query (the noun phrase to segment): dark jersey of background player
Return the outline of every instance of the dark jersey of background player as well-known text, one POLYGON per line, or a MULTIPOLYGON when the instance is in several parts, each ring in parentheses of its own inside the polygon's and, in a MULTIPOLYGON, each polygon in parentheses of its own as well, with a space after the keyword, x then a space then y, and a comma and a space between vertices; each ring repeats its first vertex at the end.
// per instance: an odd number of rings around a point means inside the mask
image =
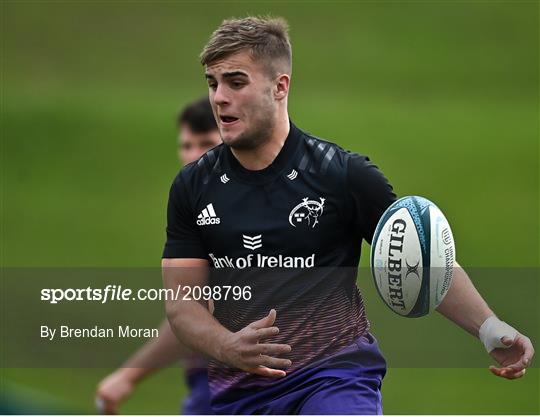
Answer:
MULTIPOLYGON (((208 258, 213 269, 210 285, 251 286, 251 300, 216 300, 214 315, 228 330, 237 331, 263 316, 273 307, 278 311, 276 326, 282 331, 271 342, 291 344, 293 350, 286 355, 293 363, 285 379, 271 379, 243 372, 212 361, 210 367, 210 384, 216 410, 227 413, 238 411, 228 406, 238 393, 272 385, 284 386, 312 365, 325 367, 324 361, 335 360, 335 355, 361 340, 375 344, 368 332, 369 326, 361 296, 356 286, 356 276, 362 240, 370 242, 378 220, 383 212, 397 198, 380 170, 367 157, 345 151, 336 145, 308 134, 291 124, 289 134, 281 151, 268 167, 260 171, 249 171, 242 167, 226 145, 221 145, 206 154, 196 162, 185 167, 176 178, 171 188, 168 211, 167 240, 164 251, 164 258, 208 258)), ((375 346, 371 346, 356 363, 368 360, 376 371, 384 374, 384 361, 375 346)), ((341 369, 335 369, 336 377, 341 377, 341 369)), ((361 347, 355 349, 362 356, 361 347)))

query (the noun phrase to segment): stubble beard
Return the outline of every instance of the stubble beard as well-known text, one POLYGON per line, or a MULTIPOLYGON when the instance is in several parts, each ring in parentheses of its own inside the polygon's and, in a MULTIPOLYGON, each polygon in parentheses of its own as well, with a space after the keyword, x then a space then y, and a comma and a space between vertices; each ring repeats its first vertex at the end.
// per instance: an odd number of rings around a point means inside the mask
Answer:
POLYGON ((257 122, 257 124, 250 129, 243 132, 228 145, 235 150, 252 150, 258 148, 270 139, 275 125, 273 119, 267 118, 268 119, 263 119, 257 122))
POLYGON ((256 149, 268 141, 272 136, 276 123, 274 109, 270 100, 268 100, 255 111, 254 114, 260 116, 253 121, 252 126, 240 134, 231 141, 223 141, 233 149, 241 151, 256 149))

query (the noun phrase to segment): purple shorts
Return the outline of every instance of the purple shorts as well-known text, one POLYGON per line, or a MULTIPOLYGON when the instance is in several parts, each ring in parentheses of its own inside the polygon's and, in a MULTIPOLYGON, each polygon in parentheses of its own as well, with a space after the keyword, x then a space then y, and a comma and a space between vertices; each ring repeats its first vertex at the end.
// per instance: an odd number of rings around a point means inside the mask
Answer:
POLYGON ((386 372, 386 363, 373 336, 368 332, 351 345, 335 354, 292 373, 271 386, 257 390, 252 389, 229 391, 212 399, 212 408, 215 414, 342 414, 367 415, 382 414, 381 384, 386 372))
POLYGON ((206 369, 198 369, 197 371, 191 372, 187 375, 187 384, 190 391, 183 401, 182 406, 181 414, 188 415, 206 415, 213 414, 210 404, 210 394, 208 382, 208 374, 206 369))

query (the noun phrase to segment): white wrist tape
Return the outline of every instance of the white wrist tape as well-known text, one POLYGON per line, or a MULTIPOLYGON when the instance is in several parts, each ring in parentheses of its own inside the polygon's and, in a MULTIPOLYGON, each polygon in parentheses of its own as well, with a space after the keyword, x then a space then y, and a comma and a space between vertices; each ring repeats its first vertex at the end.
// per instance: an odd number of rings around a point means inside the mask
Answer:
POLYGON ((479 338, 484 345, 488 353, 497 348, 508 348, 509 346, 504 345, 502 342, 502 338, 506 337, 514 340, 518 333, 517 330, 506 323, 500 320, 495 316, 491 316, 486 319, 479 329, 479 338))

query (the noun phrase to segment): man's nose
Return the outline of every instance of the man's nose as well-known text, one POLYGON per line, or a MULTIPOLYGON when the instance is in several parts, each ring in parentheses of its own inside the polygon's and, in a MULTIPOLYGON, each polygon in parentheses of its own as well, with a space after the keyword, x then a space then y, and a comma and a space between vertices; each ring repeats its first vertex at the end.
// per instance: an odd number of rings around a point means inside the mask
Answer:
POLYGON ((227 94, 226 88, 222 85, 218 85, 214 94, 214 103, 219 106, 223 106, 229 104, 230 100, 227 94))

